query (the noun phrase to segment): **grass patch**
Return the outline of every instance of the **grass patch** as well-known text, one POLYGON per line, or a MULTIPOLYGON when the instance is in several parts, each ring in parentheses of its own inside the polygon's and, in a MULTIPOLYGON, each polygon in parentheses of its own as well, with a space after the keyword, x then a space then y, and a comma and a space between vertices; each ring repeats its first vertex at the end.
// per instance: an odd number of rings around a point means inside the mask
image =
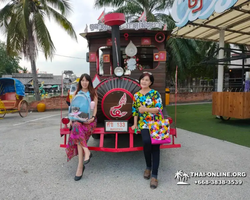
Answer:
MULTIPOLYGON (((236 119, 232 118, 227 121, 223 121, 219 119, 212 115, 212 104, 199 104, 195 105, 177 105, 177 128, 179 128, 205 135, 227 141, 248 147, 250 147, 250 119, 236 119)), ((167 110, 169 115, 174 119, 175 113, 175 106, 167 106, 167 110)))

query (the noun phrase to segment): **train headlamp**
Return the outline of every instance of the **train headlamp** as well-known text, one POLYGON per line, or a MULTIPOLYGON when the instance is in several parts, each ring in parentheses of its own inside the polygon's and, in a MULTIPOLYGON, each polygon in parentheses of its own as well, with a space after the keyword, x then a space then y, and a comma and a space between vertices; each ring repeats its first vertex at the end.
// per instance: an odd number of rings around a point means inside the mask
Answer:
POLYGON ((122 67, 116 67, 114 70, 114 74, 119 77, 121 77, 124 73, 124 71, 122 67))

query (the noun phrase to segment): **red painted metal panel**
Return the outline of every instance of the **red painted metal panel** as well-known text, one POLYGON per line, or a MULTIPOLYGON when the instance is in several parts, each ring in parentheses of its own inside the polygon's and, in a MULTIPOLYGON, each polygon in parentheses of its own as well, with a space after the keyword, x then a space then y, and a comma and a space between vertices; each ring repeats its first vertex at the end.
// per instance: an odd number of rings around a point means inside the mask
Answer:
POLYGON ((132 148, 134 143, 133 136, 133 134, 130 134, 129 137, 129 147, 132 148))
MULTIPOLYGON (((89 147, 90 150, 98 151, 113 152, 127 152, 138 151, 142 151, 143 149, 143 147, 139 147, 127 148, 116 148, 118 149, 112 148, 108 148, 102 147, 104 148, 96 147, 89 147)), ((160 147, 161 149, 172 148, 180 148, 181 146, 181 144, 173 144, 175 145, 169 144, 171 145, 161 145, 160 147)))
POLYGON ((63 135, 69 134, 70 132, 68 128, 61 128, 60 130, 60 134, 63 135))
MULTIPOLYGON (((99 127, 97 128, 96 128, 93 134, 100 134, 100 136, 99 147, 97 147, 89 146, 89 149, 92 150, 96 151, 115 152, 124 152, 139 151, 143 150, 143 147, 134 147, 134 131, 129 126, 129 132, 121 132, 117 133, 111 132, 104 132, 104 127, 99 127), (115 147, 113 148, 109 148, 103 147, 104 145, 104 135, 106 134, 115 134, 115 147), (123 148, 119 148, 118 145, 118 135, 121 134, 129 134, 129 147, 123 148)), ((174 143, 174 139, 176 136, 176 129, 174 129, 172 128, 170 133, 172 136, 172 143, 170 144, 165 144, 160 146, 161 149, 172 148, 180 148, 181 146, 181 144, 176 144, 174 143)), ((67 134, 69 134, 70 133, 68 128, 63 128, 59 130, 61 131, 60 132, 64 137, 64 144, 61 144, 60 147, 65 148, 66 148, 67 144, 67 134)), ((139 132, 138 132, 139 134, 141 133, 139 132)))
POLYGON ((100 136, 100 140, 99 147, 102 148, 103 147, 104 139, 104 134, 101 134, 100 136))
MULTIPOLYGON (((106 132, 104 131, 104 127, 98 127, 96 128, 95 129, 95 130, 93 134, 116 134, 113 132, 106 132)), ((68 134, 70 133, 68 128, 61 128, 60 130, 60 134, 63 135, 68 134)), ((119 132, 119 134, 126 134, 131 133, 129 134, 134 134, 134 131, 130 128, 132 127, 129 127, 129 131, 127 132, 119 132)), ((171 127, 170 135, 176 136, 177 135, 176 133, 176 129, 172 128, 171 127)), ((139 130, 137 133, 140 134, 139 130)))
POLYGON ((104 17, 104 23, 109 26, 120 25, 124 24, 125 22, 125 15, 122 13, 108 13, 110 14, 106 14, 104 17))
MULTIPOLYGON (((133 98, 133 96, 129 91, 122 88, 115 88, 107 92, 104 96, 102 100, 101 106, 103 114, 109 119, 111 120, 111 119, 106 113, 104 110, 104 105, 105 107, 104 102, 105 98, 110 94, 114 92, 123 92, 127 94, 132 100, 133 98)), ((128 120, 133 116, 128 116, 130 117, 124 120, 128 120)))

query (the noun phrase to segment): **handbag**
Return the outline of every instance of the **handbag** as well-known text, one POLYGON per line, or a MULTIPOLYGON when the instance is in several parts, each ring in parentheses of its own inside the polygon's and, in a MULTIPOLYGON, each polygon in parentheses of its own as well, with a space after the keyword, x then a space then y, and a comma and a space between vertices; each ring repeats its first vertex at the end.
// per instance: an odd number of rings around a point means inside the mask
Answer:
POLYGON ((69 109, 69 113, 68 116, 70 120, 75 121, 82 122, 86 122, 90 117, 90 101, 87 95, 83 93, 79 92, 73 99, 71 102, 69 109))
POLYGON ((156 145, 168 143, 171 143, 170 132, 170 123, 168 119, 164 119, 164 117, 162 113, 161 109, 159 109, 160 114, 161 112, 162 120, 157 120, 153 119, 152 121, 147 122, 149 129, 151 140, 152 145, 156 145))

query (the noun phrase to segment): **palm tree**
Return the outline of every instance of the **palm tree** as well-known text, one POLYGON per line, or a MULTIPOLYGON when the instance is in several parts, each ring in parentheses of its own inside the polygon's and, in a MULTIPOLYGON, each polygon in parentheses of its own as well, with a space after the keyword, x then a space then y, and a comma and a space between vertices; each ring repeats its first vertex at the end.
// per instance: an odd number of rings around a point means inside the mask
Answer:
POLYGON ((128 21, 133 21, 138 19, 142 12, 146 11, 147 21, 158 21, 156 13, 161 11, 165 11, 166 9, 171 7, 174 1, 175 0, 96 0, 95 2, 95 6, 101 8, 99 7, 109 6, 118 8, 113 12, 118 12, 123 13, 125 14, 128 21))
POLYGON ((183 182, 185 182, 189 179, 187 178, 190 178, 188 174, 187 173, 183 173, 183 182))
MULTIPOLYGON (((163 22, 167 24, 168 30, 172 30, 176 27, 173 18, 169 15, 165 13, 166 9, 170 8, 174 1, 172 0, 112 0, 96 0, 95 6, 98 7, 108 6, 119 7, 113 12, 120 12, 125 14, 128 21, 138 19, 142 12, 146 10, 147 21, 159 21, 163 22)), ((187 79, 186 73, 187 69, 191 69, 191 63, 195 63, 195 59, 199 53, 199 49, 197 47, 196 41, 192 40, 183 39, 175 38, 171 37, 167 42, 166 47, 167 45, 168 57, 167 68, 166 73, 169 81, 173 83, 174 79, 175 68, 177 65, 180 72, 179 79, 187 79)))
POLYGON ((25 67, 22 68, 22 73, 28 74, 26 73, 28 73, 28 69, 25 67))
POLYGON ((68 14, 71 9, 69 4, 69 0, 5 0, 9 2, 0 10, 0 27, 5 31, 7 38, 7 51, 10 55, 12 52, 16 52, 20 55, 24 55, 24 57, 30 61, 31 65, 32 72, 34 85, 34 91, 36 100, 40 100, 38 81, 37 77, 36 68, 36 60, 39 48, 44 52, 45 58, 52 58, 55 51, 55 47, 53 43, 48 30, 45 23, 45 18, 46 16, 49 20, 52 16, 58 24, 60 26, 72 37, 76 40, 76 35, 71 23, 66 19, 66 15, 68 14))
POLYGON ((179 180, 180 182, 181 180, 181 179, 183 176, 183 172, 184 171, 181 170, 177 171, 174 178, 179 180))
MULTIPOLYGON (((217 43, 211 42, 198 41, 191 39, 184 39, 180 38, 170 37, 170 39, 166 42, 166 46, 168 54, 166 76, 169 81, 168 85, 169 84, 173 84, 175 81, 175 69, 177 65, 179 73, 178 78, 181 82, 187 81, 189 86, 190 85, 192 78, 198 78, 206 76, 212 77, 214 69, 209 65, 200 65, 201 61, 207 57, 210 57, 211 55, 218 47, 217 43)), ((125 14, 127 21, 133 21, 137 20, 143 11, 146 11, 147 21, 160 21, 167 24, 168 30, 173 30, 176 26, 174 21, 170 14, 163 13, 172 6, 174 0, 96 0, 95 5, 97 7, 111 6, 117 8, 117 9, 112 12, 120 12, 125 14)))

